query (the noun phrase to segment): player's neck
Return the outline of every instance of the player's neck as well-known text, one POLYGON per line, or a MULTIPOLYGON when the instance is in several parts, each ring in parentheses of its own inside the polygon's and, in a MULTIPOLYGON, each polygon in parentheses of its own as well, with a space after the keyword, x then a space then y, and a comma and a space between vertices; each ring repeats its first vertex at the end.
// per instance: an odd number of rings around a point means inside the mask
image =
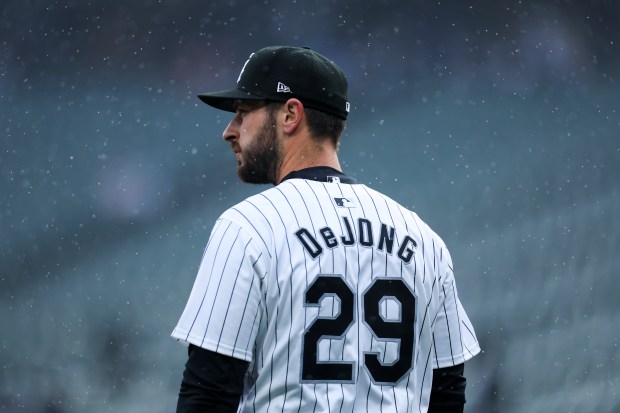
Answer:
POLYGON ((337 154, 335 150, 324 145, 311 144, 309 145, 299 146, 285 151, 282 161, 276 184, 279 184, 283 178, 292 172, 311 167, 322 166, 330 167, 342 172, 342 169, 337 154))

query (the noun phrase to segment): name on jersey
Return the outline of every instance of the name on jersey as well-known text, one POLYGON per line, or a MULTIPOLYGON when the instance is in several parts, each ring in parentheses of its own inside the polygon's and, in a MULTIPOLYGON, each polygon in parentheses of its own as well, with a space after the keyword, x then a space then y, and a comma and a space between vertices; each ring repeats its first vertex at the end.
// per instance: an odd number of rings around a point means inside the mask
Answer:
MULTIPOLYGON (((356 245, 360 245, 364 247, 374 247, 378 250, 389 254, 393 254, 395 247, 395 240, 397 239, 394 228, 386 224, 381 223, 376 234, 373 231, 373 226, 370 220, 364 218, 360 218, 355 222, 345 216, 341 216, 342 226, 341 234, 338 234, 329 227, 324 227, 319 230, 316 237, 307 228, 300 228, 295 234, 297 238, 312 258, 315 259, 321 255, 327 249, 332 249, 342 245, 346 247, 351 247, 356 245)), ((407 265, 411 260, 415 251, 417 244, 411 236, 405 235, 400 239, 399 246, 396 253, 398 258, 407 265)))

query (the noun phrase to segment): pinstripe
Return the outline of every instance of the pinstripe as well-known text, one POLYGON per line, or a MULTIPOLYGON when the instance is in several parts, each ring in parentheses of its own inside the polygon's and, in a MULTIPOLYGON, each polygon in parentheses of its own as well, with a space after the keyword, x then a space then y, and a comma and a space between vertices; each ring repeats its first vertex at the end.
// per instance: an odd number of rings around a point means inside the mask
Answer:
MULTIPOLYGON (((303 182, 308 186, 309 190, 314 196, 317 202, 317 205, 320 211, 324 222, 327 223, 327 219, 324 211, 320 201, 316 192, 308 183, 305 179, 303 182)), ((309 210, 306 202, 304 200, 304 204, 306 207, 311 224, 313 228, 314 235, 316 236, 316 227, 312 219, 312 215, 309 210)), ((332 248, 331 252, 332 256, 332 274, 334 271, 334 252, 332 248)), ((303 195, 295 185, 294 188, 298 193, 301 199, 303 200, 303 195)), ((319 258, 319 270, 322 271, 322 265, 321 267, 320 256, 319 258)), ((308 275, 306 271, 306 287, 308 286, 307 277, 308 275)), ((307 258, 304 254, 304 260, 307 258)))
MULTIPOLYGON (((476 345, 478 342, 474 333, 470 325, 469 325, 464 322, 462 322, 463 325, 470 335, 475 341, 476 345)), ((472 358, 474 356, 478 353, 471 351, 466 345, 465 347, 470 355, 471 355, 472 358)))
MULTIPOLYGON (((314 222, 307 203, 306 203, 302 194, 296 185, 291 185, 295 191, 297 191, 302 202, 306 208, 313 232, 316 238, 317 225, 314 222)), ((324 222, 327 223, 328 221, 317 193, 308 182, 304 180, 303 182, 306 184, 309 190, 314 196, 324 222)), ((332 260, 332 273, 335 273, 335 268, 334 249, 331 250, 332 260)), ((307 268, 306 257, 304 254, 304 262, 306 266, 306 283, 305 287, 307 288, 309 284, 308 281, 308 273, 307 268)), ((340 410, 341 412, 344 402, 344 391, 341 384, 342 400, 340 410)), ((322 257, 319 257, 318 264, 319 262, 319 272, 322 273, 322 265, 321 261, 322 257)), ((302 396, 300 401, 298 413, 300 411, 303 398, 303 392, 304 388, 302 386, 302 396)), ((304 311, 304 326, 307 322, 307 315, 304 311)), ((331 339, 330 341, 330 353, 331 351, 331 339)), ((316 391, 316 384, 315 386, 315 393, 316 391)))
MULTIPOLYGON (((252 206, 261 216, 269 226, 271 233, 275 232, 274 231, 274 230, 269 219, 260 209, 257 205, 249 200, 247 200, 243 202, 246 203, 252 206)), ((267 248, 268 252, 270 249, 268 246, 267 248)), ((271 255, 270 253, 270 257, 271 259, 271 255)), ((253 224, 252 227, 254 228, 253 224)))
MULTIPOLYGON (((358 271, 357 278, 358 282, 355 283, 356 289, 356 296, 359 296, 360 292, 359 287, 360 266, 359 257, 359 245, 357 245, 357 265, 358 271)), ((344 274, 346 279, 348 272, 348 260, 346 259, 347 251, 346 246, 343 251, 345 256, 344 263, 345 261, 345 272, 344 274)), ((356 381, 359 380, 359 376, 361 371, 361 360, 358 360, 357 364, 356 362, 357 376, 356 381)), ((340 192, 340 195, 344 196, 341 185, 337 183, 337 187, 340 192)), ((358 338, 360 336, 359 332, 361 327, 359 322, 356 323, 358 332, 357 334, 358 338)), ((357 354, 360 354, 360 339, 357 340, 358 346, 357 354)), ((353 223, 353 214, 349 209, 349 217, 353 223)), ((336 217, 338 217, 337 209, 334 205, 334 210, 336 217)), ((341 230, 343 230, 341 220, 338 218, 338 220, 340 223, 341 230)), ((329 193, 325 184, 323 185, 328 195, 329 193)), ((353 411, 355 408, 355 401, 353 404, 353 411)), ((357 318, 360 319, 359 315, 357 318)))
POLYGON ((422 249, 422 258, 424 263, 423 270, 423 283, 425 283, 426 279, 426 264, 424 259, 425 255, 425 245, 423 233, 417 221, 415 214, 411 211, 411 215, 420 235, 421 239, 422 249))
MULTIPOLYGON (((251 284, 249 289, 248 289, 242 316, 241 318, 244 320, 247 309, 247 304, 249 301, 249 296, 252 290, 253 285, 256 278, 252 278, 251 284)), ((243 325, 242 323, 239 323, 239 329, 237 330, 237 334, 235 338, 234 345, 233 347, 236 348, 237 347, 237 343, 241 329, 243 325)), ((253 262, 252 267, 253 269, 260 258, 262 254, 253 262)), ((254 326, 255 322, 252 323, 252 328, 254 328, 254 326)), ((255 315, 255 318, 258 314, 258 311, 255 315)), ((247 246, 246 244, 246 248, 247 250, 247 246)), ((247 351, 247 346, 246 349, 247 351)))
POLYGON ((316 388, 317 386, 318 385, 314 384, 314 391, 315 399, 314 397, 315 402, 313 408, 313 412, 316 412, 316 410, 318 402, 318 397, 316 392, 316 388))
MULTIPOLYGON (((191 325, 188 331, 188 333, 186 339, 187 339, 192 331, 196 321, 199 315, 205 300, 211 279, 210 277, 208 286, 207 287, 203 296, 199 307, 195 315, 191 325)), ((222 237, 218 245, 216 252, 219 251, 219 247, 221 246, 221 242, 223 241, 224 237, 222 237)), ((214 259, 213 264, 211 269, 212 271, 215 264, 215 260, 214 259)), ((230 226, 230 222, 229 225, 225 228, 225 233, 230 226)), ((218 228, 219 230, 219 225, 218 228)))
MULTIPOLYGON (((285 406, 288 393, 288 373, 290 365, 290 340, 291 330, 289 326, 288 340, 287 345, 287 361, 285 387, 285 392, 284 401, 282 405, 282 409, 285 406)), ((280 213, 273 203, 271 199, 267 197, 263 194, 261 194, 272 206, 275 212, 280 219, 282 226, 286 229, 285 223, 280 213)), ((290 245, 287 232, 285 230, 284 232, 289 255, 289 261, 292 275, 294 266, 293 267, 290 245)), ((291 312, 290 316, 290 320, 293 320, 293 299, 292 295, 293 291, 292 285, 291 283, 290 294, 290 308, 291 312)), ((294 210, 291 206, 291 212, 297 222, 297 218, 294 210)), ((281 191, 277 186, 275 189, 281 192, 281 191)), ((292 282, 291 278, 289 276, 288 279, 292 282)), ((287 202, 288 204, 288 199, 284 197, 287 202)), ((290 202, 289 205, 290 208, 290 202)))
MULTIPOLYGON (((424 383, 427 378, 428 366, 429 368, 431 353, 431 349, 436 346, 431 346, 431 348, 429 348, 428 354, 425 365, 423 377, 422 375, 422 383, 421 387, 424 388, 424 383)), ((423 392, 420 392, 420 399, 418 407, 418 410, 421 411, 422 402, 423 392)))
MULTIPOLYGON (((363 187, 366 191, 366 195, 370 198, 370 202, 371 202, 375 210, 377 221, 382 222, 377 206, 374 199, 368 192, 365 187, 363 187)), ((387 355, 387 348, 388 342, 385 342, 384 344, 383 359, 384 363, 387 355)), ((386 267, 384 272, 384 276, 389 276, 387 267, 388 257, 386 253, 386 267)), ((373 268, 372 263, 374 259, 374 248, 373 250, 371 260, 371 268, 373 268)), ((381 386, 382 394, 381 410, 382 410, 383 394, 383 386, 381 386)), ((402 278, 402 266, 401 271, 400 277, 402 278)), ((360 202, 361 206, 364 204, 360 202)), ((393 224, 393 220, 391 223, 393 224)), ((397 245, 398 247, 398 240, 397 245)), ((389 207, 388 210, 389 213, 389 207)), ((391 213, 390 216, 391 219, 391 213)), ((354 191, 355 193, 355 188, 354 191)), ((359 201, 359 196, 358 199, 359 201)))
MULTIPOLYGON (((285 393, 284 402, 282 405, 282 411, 284 411, 284 408, 288 394, 288 379, 290 363, 290 345, 291 327, 289 326, 288 338, 287 351, 287 356, 288 358, 286 372, 285 389, 285 393)), ((289 199, 284 195, 279 187, 274 188, 283 195, 284 199, 288 205, 295 220, 299 227, 299 223, 295 213, 295 209, 291 206, 289 199)), ((292 280, 289 278, 291 284, 290 291, 290 320, 293 320, 293 291, 292 280)), ((291 268, 291 275, 293 272, 293 266, 291 253, 290 249, 290 245, 288 241, 288 235, 286 236, 289 253, 289 260, 291 268)), ((280 218, 282 222, 283 227, 285 227, 285 223, 277 210, 274 205, 274 209, 280 218)), ((270 203, 274 204, 268 198, 270 203)))
MULTIPOLYGON (((333 202, 330 202, 330 206, 331 205, 334 212, 334 220, 339 223, 340 228, 341 232, 344 232, 343 229, 342 223, 339 216, 338 217, 338 212, 333 202)), ((347 272, 347 268, 348 262, 346 259, 346 250, 345 248, 343 252, 345 260, 343 258, 345 268, 344 273, 345 275, 347 272)), ((326 195, 329 199, 330 195, 329 192, 326 186, 326 184, 323 184, 323 188, 326 195)), ((336 271, 334 266, 333 272, 337 272, 336 271)), ((333 261, 335 266, 335 258, 333 261)), ((327 220, 326 218, 326 222, 328 222, 327 220)), ((342 191, 341 194, 342 196, 342 191)))
MULTIPOLYGON (((279 309, 277 305, 274 310, 275 310, 275 327, 274 331, 275 345, 271 353, 271 359, 270 368, 271 372, 269 377, 268 396, 268 403, 265 411, 269 411, 271 400, 272 400, 271 393, 273 382, 274 354, 278 341, 278 331, 279 309)), ((274 231, 269 220, 256 205, 250 202, 250 203, 263 217, 267 222, 272 232, 274 231)), ((280 290, 279 277, 276 273, 275 278, 278 294, 278 302, 280 301, 281 289, 280 290)), ((275 268, 278 268, 278 260, 277 251, 275 251, 273 257, 276 262, 275 264, 275 268)), ((269 306, 266 306, 267 311, 268 310, 269 306)), ((268 320, 270 316, 267 314, 268 320)), ((262 364, 264 365, 264 359, 262 364)))
MULTIPOLYGON (((400 213, 403 223, 405 227, 406 233, 410 233, 408 224, 403 212, 403 208, 401 206, 397 206, 396 209, 400 213)), ((413 274, 412 274, 414 281, 417 275, 417 263, 416 254, 413 257, 413 274)), ((406 396, 407 404, 406 411, 409 412, 410 410, 410 398, 413 398, 413 392, 406 392, 406 396)), ((386 207, 390 213, 390 217, 392 217, 393 226, 396 227, 396 223, 391 213, 388 201, 384 197, 384 200, 386 207)), ((417 354, 419 351, 420 346, 416 344, 415 349, 416 353, 414 357, 414 367, 417 366, 417 354)), ((404 264, 400 261, 400 275, 403 279, 403 270, 404 264)), ((416 290, 417 283, 413 281, 413 292, 415 296, 416 290)), ((410 374, 407 379, 407 385, 404 387, 408 388, 411 378, 410 374)), ((419 338, 414 343, 419 343, 419 338)), ((421 331, 422 327, 420 325, 419 330, 421 331)), ((418 324, 417 319, 415 324, 418 324)))
POLYGON ((438 358, 437 347, 436 338, 434 332, 432 335, 432 341, 433 345, 432 347, 434 350, 436 360, 438 358))
POLYGON ((434 240, 430 240, 432 241, 433 260, 433 269, 436 273, 437 269, 436 256, 436 251, 435 242, 434 240))
MULTIPOLYGON (((232 301, 232 297, 234 288, 237 284, 237 282, 241 268, 245 259, 245 253, 250 242, 249 240, 245 246, 242 260, 239 263, 236 276, 233 285, 233 289, 231 289, 231 292, 227 307, 224 316, 224 321, 220 330, 220 340, 217 341, 216 352, 219 348, 222 335, 228 316, 232 301)), ((238 331, 240 331, 242 323, 239 323, 240 327, 238 331)), ((248 297, 251 290, 249 288, 248 293, 248 297)), ((246 300, 246 306, 248 301, 246 300)), ((232 249, 229 251, 233 251, 232 249)), ((228 256, 227 261, 228 263, 228 256)), ((235 341, 236 344, 236 338, 235 341)))
MULTIPOLYGON (((268 403, 265 411, 269 411, 271 399, 271 391, 273 383, 273 369, 274 363, 273 363, 275 347, 278 341, 278 329, 279 311, 278 307, 275 307, 275 329, 274 333, 275 343, 274 349, 272 350, 270 367, 271 373, 269 378, 268 395, 268 403)), ((272 233, 275 232, 273 228, 270 221, 256 205, 248 199, 245 202, 253 207, 262 217, 267 223, 272 233)), ((278 302, 280 299, 280 293, 281 293, 277 275, 275 276, 278 295, 278 302)), ((277 252, 274 251, 274 255, 271 257, 276 261, 275 265, 277 269, 278 261, 277 252)), ((261 349, 261 365, 264 365, 264 361, 263 357, 265 356, 261 349)), ((266 306, 266 319, 269 319, 269 308, 270 307, 266 306)), ((253 404, 255 410, 257 405, 255 405, 256 397, 253 404)))
MULTIPOLYGON (((216 221, 213 228, 212 233, 216 233, 219 229, 220 225, 221 226, 223 222, 224 221, 220 218, 216 220, 216 221)), ((201 261, 204 260, 205 256, 212 241, 214 237, 210 236, 207 243, 202 256, 201 261)))
MULTIPOLYGON (((209 328, 213 313, 212 311, 209 315, 203 338, 203 343, 206 338, 209 328)), ((229 259, 232 249, 230 249, 227 254, 225 262, 221 269, 225 269, 229 259)), ((222 279, 222 277, 218 277, 218 284, 216 288, 219 292, 222 279)), ((233 245, 235 244, 237 239, 239 235, 240 229, 239 229, 236 234, 234 242, 233 240, 233 245)), ((220 336, 221 338, 221 334, 220 332, 220 336)))
MULTIPOLYGON (((234 207, 230 209, 235 211, 244 218, 248 225, 250 225, 258 235, 262 242, 264 246, 266 251, 270 251, 260 231, 258 231, 251 220, 237 208, 234 207)), ((247 202, 251 205, 255 207, 255 205, 254 205, 249 202, 247 202)))
MULTIPOLYGON (((406 396, 407 406, 405 411, 408 412, 410 411, 410 398, 413 398, 413 392, 406 391, 406 396)), ((407 381, 405 387, 406 389, 410 387, 411 376, 410 374, 407 378, 407 381)), ((397 400, 396 395, 395 396, 395 400, 397 400)), ((413 362, 415 363, 414 365, 418 363, 413 362)), ((394 390, 396 389, 394 388, 393 388, 394 390)))
MULTIPOLYGON (((249 338, 253 336, 254 329, 256 328, 256 319, 258 318, 259 312, 257 311, 254 316, 254 319, 252 325, 252 329, 248 335, 248 340, 245 348, 248 352, 252 344, 249 338)), ((235 343, 237 342, 238 336, 236 337, 235 343)), ((241 327, 238 331, 238 334, 241 330, 241 327)), ((245 313, 245 308, 244 311, 245 313)))
MULTIPOLYGON (((422 321, 421 325, 420 323, 418 338, 418 342, 421 341, 421 338, 424 331, 424 325, 426 321, 429 309, 432 304, 432 300, 430 300, 426 303, 424 315, 422 321)), ((418 346, 418 351, 416 355, 416 362, 419 355, 420 350, 418 346)), ((431 291, 434 291, 436 283, 434 281, 431 291)))
MULTIPOLYGON (((358 240, 357 244, 358 256, 358 266, 357 264, 358 272, 357 278, 358 282, 356 283, 357 289, 357 294, 359 297, 359 289, 360 281, 362 274, 362 270, 360 265, 359 238, 361 237, 361 233, 357 235, 358 240)), ((360 199, 354 187, 351 187, 352 191, 355 196, 362 211, 362 216, 367 217, 367 215, 363 205, 364 204, 360 199)), ((371 253, 370 277, 371 281, 373 277, 374 248, 371 253)), ((371 350, 374 338, 372 335, 371 338, 370 348, 371 350)), ((352 214, 351 215, 351 221, 354 221, 352 214)), ((385 357, 385 350, 383 353, 385 357)))
POLYGON ((327 398, 328 410, 329 412, 333 411, 331 409, 331 405, 329 395, 329 389, 328 384, 325 384, 326 388, 326 389, 325 393, 327 394, 327 398))
MULTIPOLYGON (((374 276, 374 247, 371 250, 371 280, 374 276)), ((352 188, 359 202, 362 209, 362 215, 367 217, 366 212, 363 207, 364 204, 359 197, 355 188, 352 188)), ((377 207, 372 197, 370 197, 370 201, 375 210, 378 222, 382 221, 378 213, 377 207)), ((385 360, 388 353, 387 349, 388 343, 387 341, 383 343, 383 361, 385 364, 385 360)), ((383 409, 383 396, 384 386, 380 386, 381 391, 382 395, 381 401, 379 404, 381 412, 383 409)), ((388 276, 387 271, 387 267, 384 276, 388 276)), ((387 260, 387 254, 386 256, 386 262, 387 260)), ((371 339, 371 345, 372 343, 372 337, 371 339)))
MULTIPOLYGON (((403 212, 404 208, 400 206, 397 206, 397 211, 399 212, 405 227, 406 233, 410 233, 408 223, 403 212)), ((413 392, 407 392, 406 395, 407 404, 406 411, 409 412, 410 410, 410 404, 413 400, 413 392)), ((417 255, 413 255, 413 279, 417 278, 417 255)), ((417 359, 420 349, 420 345, 415 346, 414 366, 417 366, 417 359)), ((417 283, 413 281, 413 292, 415 296, 417 283)), ((419 336, 421 334, 422 326, 419 326, 418 328, 420 332, 416 341, 416 343, 419 343, 419 336)), ((401 278, 403 275, 403 267, 404 265, 401 261, 400 265, 401 273, 401 278)), ((411 378, 411 374, 407 379, 407 383, 406 387, 408 389, 411 378)), ((386 198, 385 200, 386 206, 389 212, 389 205, 386 198)), ((396 226, 395 222, 393 226, 396 226)))
MULTIPOLYGON (((439 256, 439 260, 440 264, 443 264, 444 262, 443 252, 443 248, 441 247, 440 246, 439 256)), ((442 280, 443 271, 440 271, 438 275, 439 277, 439 283, 442 284, 443 284, 443 278, 442 280)), ((454 283, 453 286, 454 288, 454 283)))
MULTIPOLYGON (((454 363, 454 358, 452 342, 452 335, 450 332, 449 318, 448 315, 446 308, 445 301, 443 305, 443 309, 446 319, 446 327, 448 331, 450 354, 452 358, 452 359, 454 363)), ((445 295, 445 287, 442 286, 442 290, 444 291, 444 297, 445 295)))
MULTIPOLYGON (((352 186, 351 188, 359 203, 360 207, 362 210, 362 216, 367 217, 366 211, 364 209, 364 204, 360 199, 358 194, 356 188, 352 186)), ((374 263, 374 247, 371 251, 371 279, 373 275, 374 263)), ((370 200, 374 208, 377 215, 377 220, 380 221, 380 218, 378 214, 376 206, 374 202, 374 199, 370 198, 370 200)), ((357 236, 361 236, 361 234, 357 236)))
MULTIPOLYGON (((360 292, 360 282, 361 276, 360 257, 359 244, 357 243, 357 266, 358 270, 356 286, 356 295, 359 296, 360 292)), ((351 189, 353 193, 357 199, 360 206, 362 210, 362 216, 365 216, 363 204, 360 200, 355 188, 352 185, 351 189)), ((361 364, 361 360, 358 360, 358 363, 356 363, 357 375, 358 380, 362 369, 361 364)), ((359 331, 361 327, 361 322, 356 323, 358 332, 357 336, 359 337, 359 331)), ((349 216, 351 219, 352 224, 354 221, 352 212, 349 209, 349 216)), ((360 350, 361 344, 358 338, 358 348, 357 353, 360 354, 360 350)), ((342 190, 342 186, 338 185, 341 195, 345 196, 342 190)), ((371 257, 371 278, 372 276, 372 255, 371 257)), ((361 320, 362 316, 361 318, 358 313, 357 319, 361 320)), ((353 225, 353 231, 355 234, 355 228, 353 225)), ((352 406, 354 410, 355 402, 352 406)), ((359 233, 356 238, 359 238, 359 233)), ((345 253, 346 255, 346 248, 345 253)), ((345 272, 346 275, 346 269, 345 272)), ((370 392, 370 386, 369 389, 370 392)), ((367 404, 368 407, 368 401, 367 404)))
MULTIPOLYGON (((461 354, 465 353, 464 352, 464 347, 462 337, 463 337, 461 329, 461 322, 460 315, 458 311, 456 311, 457 322, 458 328, 458 334, 461 350, 461 354)), ((456 295, 454 295, 453 298, 455 308, 459 309, 458 308, 458 303, 456 295)), ((454 280, 452 280, 452 284, 454 290, 455 289, 454 280)))
POLYGON ((368 411, 368 407, 370 403, 370 399, 371 387, 369 384, 366 396, 366 411, 368 411))
MULTIPOLYGON (((378 219, 380 220, 380 215, 376 204, 374 198, 369 192, 367 187, 363 186, 362 188, 366 193, 366 194, 372 201, 378 219)), ((393 228, 395 224, 393 217, 386 199, 383 199, 385 203, 386 209, 390 217, 390 222, 393 228)), ((385 272, 387 276, 388 269, 388 255, 386 252, 385 261, 385 272)), ((399 241, 397 236, 396 239, 396 243, 398 248, 399 241)), ((401 273, 400 275, 402 279, 402 261, 401 264, 401 273)))
MULTIPOLYGON (((339 224, 342 232, 342 224, 340 221, 336 208, 332 202, 329 203, 333 206, 334 213, 335 219, 339 224)), ((334 257, 335 253, 332 249, 332 273, 336 273, 335 264, 336 260, 334 257)), ((327 187, 325 183, 323 183, 322 188, 325 194, 329 199, 330 194, 327 187)), ((347 269, 346 250, 345 248, 344 253, 345 257, 344 261, 345 265, 345 269, 344 273, 346 278, 347 269)), ((328 220, 324 213, 323 209, 321 208, 322 213, 327 225, 328 220)), ((330 404, 329 397, 329 392, 326 392, 328 405, 330 404)), ((331 346, 332 340, 330 340, 330 346, 329 351, 331 354, 331 346)), ((318 196, 315 191, 311 191, 316 195, 318 202, 318 196)), ((311 187, 311 186, 307 180, 306 184, 311 187)), ((346 343, 346 336, 344 340, 346 343)), ((315 386, 315 393, 316 391, 316 384, 315 386)), ((340 192, 342 196, 342 191, 340 191, 340 192)), ((319 201, 319 205, 321 204, 319 201)), ((344 352, 344 345, 343 350, 344 352)), ((333 308, 332 311, 333 314, 333 308)))
MULTIPOLYGON (((404 224, 405 226, 406 233, 410 233, 408 224, 404 212, 403 213, 404 208, 400 206, 397 206, 397 209, 401 216, 404 224)), ((413 278, 415 279, 417 275, 417 260, 415 254, 414 257, 414 269, 413 278)), ((417 283, 413 282, 413 290, 414 294, 416 293, 416 289, 417 283)), ((404 265, 401 261, 400 265, 401 269, 401 275, 402 277, 403 269, 403 265, 404 265)), ((385 201, 387 206, 388 205, 387 198, 385 201)))
MULTIPOLYGON (((306 209, 315 236, 316 238, 316 227, 312 221, 312 217, 309 209, 307 204, 303 198, 303 196, 299 190, 296 185, 292 185, 293 189, 296 190, 306 209)), ((305 286, 304 290, 306 290, 309 284, 308 281, 308 273, 307 258, 304 254, 305 281, 305 286)), ((304 388, 302 385, 301 390, 301 395, 299 399, 298 412, 301 412, 301 408, 304 398, 304 388)), ((307 315, 304 311, 304 327, 307 323, 307 315)), ((319 260, 319 269, 321 268, 320 259, 319 260)), ((320 205, 318 202, 318 197, 316 202, 320 205)), ((316 193, 315 196, 316 199, 316 193)))

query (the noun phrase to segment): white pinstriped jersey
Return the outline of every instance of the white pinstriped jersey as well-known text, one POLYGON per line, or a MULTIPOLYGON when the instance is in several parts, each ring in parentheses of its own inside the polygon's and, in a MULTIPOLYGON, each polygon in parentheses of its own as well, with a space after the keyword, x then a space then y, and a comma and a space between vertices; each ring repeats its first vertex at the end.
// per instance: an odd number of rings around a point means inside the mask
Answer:
POLYGON ((480 352, 473 328, 458 298, 450 255, 442 240, 415 214, 384 195, 364 185, 290 178, 277 186, 245 200, 223 213, 214 226, 189 300, 178 324, 171 335, 177 339, 223 354, 251 362, 239 412, 427 412, 433 369, 462 363, 480 352))

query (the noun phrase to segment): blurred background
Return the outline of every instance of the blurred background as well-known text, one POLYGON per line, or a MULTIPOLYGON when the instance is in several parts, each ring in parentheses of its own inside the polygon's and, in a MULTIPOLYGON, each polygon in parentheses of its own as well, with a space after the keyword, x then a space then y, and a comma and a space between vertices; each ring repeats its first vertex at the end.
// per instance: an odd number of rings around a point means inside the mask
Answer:
POLYGON ((618 295, 620 258, 620 49, 620 6, 611 0, 470 1, 464 2, 369 0, 327 1, 275 0, 182 1, 178 0, 1 0, 0 14, 0 412, 174 412, 186 350, 169 336, 184 307, 213 222, 224 209, 265 187, 238 183, 232 153, 219 137, 231 115, 211 109, 196 100, 196 93, 230 88, 251 51, 270 44, 309 46, 335 60, 348 75, 352 108, 340 153, 345 171, 412 208, 443 237, 452 253, 460 293, 485 351, 467 364, 467 412, 552 412, 611 413, 620 411, 620 331, 618 295))

